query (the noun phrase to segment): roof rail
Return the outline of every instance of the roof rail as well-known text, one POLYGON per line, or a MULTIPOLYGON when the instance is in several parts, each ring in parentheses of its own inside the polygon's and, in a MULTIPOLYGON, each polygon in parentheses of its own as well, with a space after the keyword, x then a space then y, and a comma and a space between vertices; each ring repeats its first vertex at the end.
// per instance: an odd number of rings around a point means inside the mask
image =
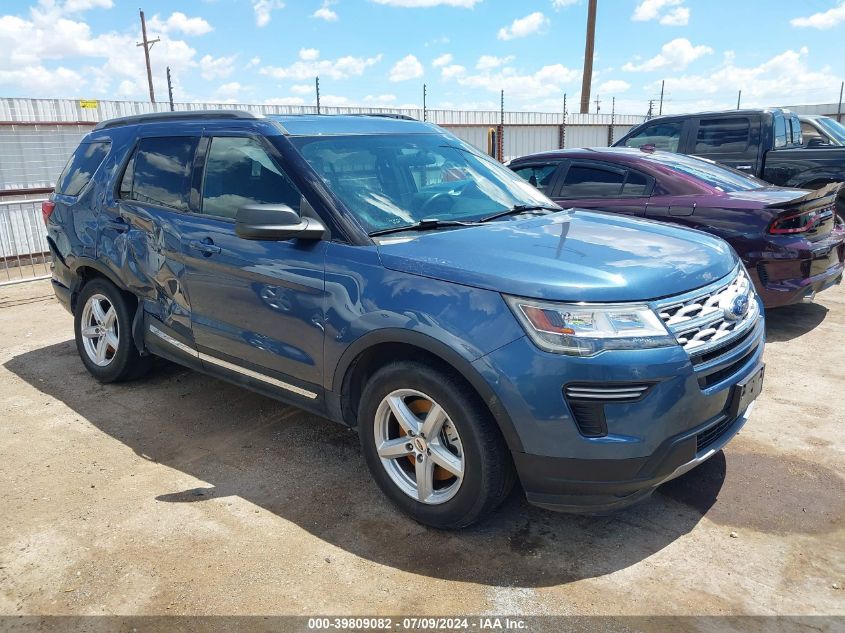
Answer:
POLYGON ((377 117, 394 119, 405 120, 418 121, 415 118, 408 115, 397 113, 353 113, 346 116, 377 117))
POLYGON ((251 112, 243 110, 198 110, 192 111, 159 112, 127 116, 102 121, 95 126, 93 130, 101 130, 121 126, 152 122, 161 122, 191 120, 228 119, 257 119, 262 117, 251 112))

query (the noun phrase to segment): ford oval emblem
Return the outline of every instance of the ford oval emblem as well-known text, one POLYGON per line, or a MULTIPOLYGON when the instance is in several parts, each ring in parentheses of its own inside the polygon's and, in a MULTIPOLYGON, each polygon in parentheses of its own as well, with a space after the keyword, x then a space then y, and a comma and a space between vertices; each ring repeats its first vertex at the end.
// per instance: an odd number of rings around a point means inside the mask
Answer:
POLYGON ((724 310, 725 316, 728 320, 734 321, 742 319, 747 314, 749 307, 749 300, 747 295, 736 295, 730 303, 728 307, 724 310))

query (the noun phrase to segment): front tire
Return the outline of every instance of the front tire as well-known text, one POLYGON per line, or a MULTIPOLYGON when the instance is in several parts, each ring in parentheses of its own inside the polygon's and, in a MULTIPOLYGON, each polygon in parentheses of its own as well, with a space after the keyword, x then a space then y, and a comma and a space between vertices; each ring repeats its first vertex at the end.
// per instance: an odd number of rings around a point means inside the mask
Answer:
POLYGON ((390 364, 377 371, 364 387, 359 408, 358 429, 364 455, 372 475, 383 492, 404 512, 423 524, 442 529, 455 529, 470 525, 498 506, 511 490, 514 481, 513 468, 509 451, 496 424, 473 390, 455 373, 435 369, 425 364, 405 361, 390 364))
POLYGON ((97 278, 85 284, 77 300, 74 318, 74 329, 78 353, 89 372, 100 382, 108 383, 137 378, 147 372, 151 364, 151 356, 141 356, 135 346, 132 337, 132 315, 126 297, 115 285, 108 280, 97 278))

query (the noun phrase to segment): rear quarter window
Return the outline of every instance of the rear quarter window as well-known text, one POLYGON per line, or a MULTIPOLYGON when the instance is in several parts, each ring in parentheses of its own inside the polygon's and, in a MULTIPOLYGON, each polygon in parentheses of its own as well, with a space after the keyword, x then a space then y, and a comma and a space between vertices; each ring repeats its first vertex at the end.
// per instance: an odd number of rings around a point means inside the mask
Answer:
POLYGON ((56 193, 72 196, 78 196, 91 180, 108 153, 110 142, 99 141, 80 144, 69 160, 58 180, 55 189, 56 193))

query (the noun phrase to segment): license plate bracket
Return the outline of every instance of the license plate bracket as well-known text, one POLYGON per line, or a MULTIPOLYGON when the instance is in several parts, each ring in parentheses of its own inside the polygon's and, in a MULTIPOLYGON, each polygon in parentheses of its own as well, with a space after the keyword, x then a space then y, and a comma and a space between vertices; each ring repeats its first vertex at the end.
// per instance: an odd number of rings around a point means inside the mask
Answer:
POLYGON ((733 390, 728 411, 731 419, 737 418, 760 394, 763 386, 765 371, 765 364, 761 363, 751 374, 736 385, 733 390))

